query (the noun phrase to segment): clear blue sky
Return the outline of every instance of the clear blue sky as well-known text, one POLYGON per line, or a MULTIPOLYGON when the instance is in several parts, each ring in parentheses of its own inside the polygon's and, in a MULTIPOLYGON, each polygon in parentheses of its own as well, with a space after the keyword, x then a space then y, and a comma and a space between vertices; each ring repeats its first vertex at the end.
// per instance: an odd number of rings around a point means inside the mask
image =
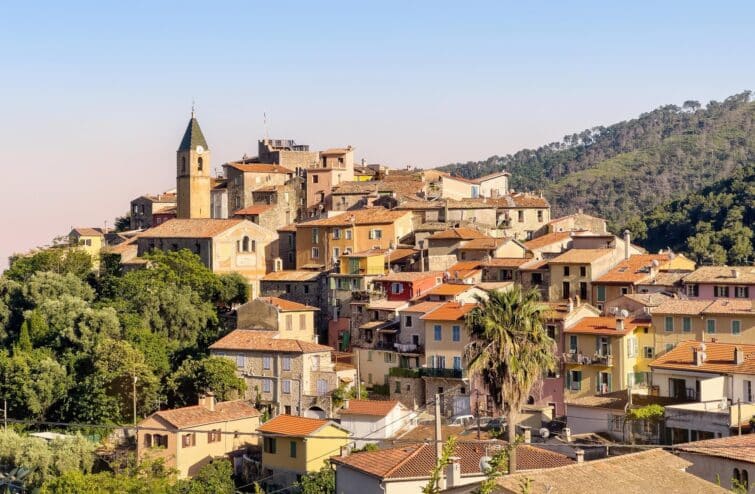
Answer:
POLYGON ((751 2, 523 2, 281 2, 92 2, 5 2, 0 17, 0 142, 4 151, 0 225, 0 267, 9 253, 38 245, 75 226, 98 226, 127 210, 129 200, 142 193, 163 191, 174 185, 174 153, 185 126, 193 98, 216 165, 255 151, 257 139, 263 135, 262 113, 267 111, 271 137, 293 138, 318 148, 351 144, 357 148, 357 158, 394 165, 428 166, 478 159, 556 140, 568 133, 629 118, 659 105, 698 98, 702 103, 755 87, 755 4, 751 2))

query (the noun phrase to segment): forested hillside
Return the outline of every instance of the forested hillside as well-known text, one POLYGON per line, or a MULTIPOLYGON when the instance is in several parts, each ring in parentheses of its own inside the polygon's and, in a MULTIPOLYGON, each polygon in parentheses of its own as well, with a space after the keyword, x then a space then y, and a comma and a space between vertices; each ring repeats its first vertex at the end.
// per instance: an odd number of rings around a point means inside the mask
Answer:
POLYGON ((512 187, 518 190, 542 190, 551 203, 554 216, 572 212, 578 208, 606 218, 614 231, 624 228, 662 204, 681 198, 729 177, 746 163, 755 161, 755 102, 750 101, 750 90, 727 98, 723 103, 713 101, 703 108, 697 101, 686 101, 682 106, 666 105, 634 119, 605 127, 598 127, 563 137, 563 142, 555 142, 533 150, 527 148, 512 155, 491 157, 484 161, 452 164, 440 168, 470 179, 504 169, 512 173, 512 187))
POLYGON ((652 251, 668 247, 678 252, 687 252, 701 264, 748 264, 753 262, 753 246, 755 239, 752 227, 755 223, 755 164, 751 163, 735 171, 733 176, 680 199, 658 206, 642 220, 636 219, 631 225, 636 237, 652 251))

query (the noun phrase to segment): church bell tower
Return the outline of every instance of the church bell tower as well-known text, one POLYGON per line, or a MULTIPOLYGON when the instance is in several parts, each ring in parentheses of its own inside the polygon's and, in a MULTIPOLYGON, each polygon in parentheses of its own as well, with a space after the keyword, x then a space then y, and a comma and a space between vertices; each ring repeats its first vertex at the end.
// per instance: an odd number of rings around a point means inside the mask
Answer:
POLYGON ((177 151, 177 218, 181 219, 192 218, 211 218, 210 181, 211 157, 207 143, 192 109, 191 118, 177 151))

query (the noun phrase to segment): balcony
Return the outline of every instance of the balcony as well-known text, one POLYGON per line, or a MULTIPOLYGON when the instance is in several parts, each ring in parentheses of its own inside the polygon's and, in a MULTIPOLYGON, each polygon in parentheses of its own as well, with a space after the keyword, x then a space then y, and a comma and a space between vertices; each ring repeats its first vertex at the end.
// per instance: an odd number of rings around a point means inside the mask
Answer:
POLYGON ((417 378, 421 377, 420 368, 412 368, 394 367, 389 368, 389 376, 396 377, 413 378, 417 378))
POLYGON ((580 353, 563 353, 563 361, 565 364, 580 365, 589 365, 611 367, 613 366, 613 356, 609 355, 595 354, 591 356, 580 353))
POLYGON ((438 378, 461 379, 464 373, 462 369, 431 368, 427 367, 423 367, 419 369, 421 377, 434 377, 438 378))

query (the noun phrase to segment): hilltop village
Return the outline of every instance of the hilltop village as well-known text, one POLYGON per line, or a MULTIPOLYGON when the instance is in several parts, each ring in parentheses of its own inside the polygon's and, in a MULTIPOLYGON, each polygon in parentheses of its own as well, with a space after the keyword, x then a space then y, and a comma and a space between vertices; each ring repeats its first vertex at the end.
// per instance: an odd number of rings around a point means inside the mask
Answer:
POLYGON ((755 267, 701 265, 669 249, 651 253, 634 244, 629 232, 608 232, 606 221, 578 210, 553 219, 548 201, 538 192, 512 190, 506 170, 472 180, 431 169, 398 168, 356 161, 352 145, 316 151, 293 140, 260 139, 257 155, 222 164, 222 173, 213 176, 212 148, 193 113, 176 152, 176 187, 135 197, 117 229, 78 226, 68 234, 70 245, 92 255, 97 270, 116 265, 123 273, 152 269, 152 253, 189 251, 215 274, 239 274, 246 283, 247 302, 233 305, 223 314, 226 331, 206 348, 210 355, 229 360, 246 384, 243 396, 222 402, 208 389, 186 407, 170 408, 157 404, 139 419, 133 442, 138 459, 159 458, 189 479, 214 457, 230 457, 238 474, 272 494, 324 469, 334 473, 336 493, 420 493, 441 460, 438 485, 446 492, 471 492, 489 477, 486 462, 508 446, 515 448, 517 473, 498 478, 495 492, 519 493, 523 480, 540 489, 556 485, 556 492, 599 492, 607 483, 628 485, 626 492, 723 492, 755 474, 754 441, 748 441, 755 422, 755 267), (469 349, 477 343, 469 326, 470 315, 487 300, 513 290, 535 290, 539 295, 556 365, 527 390, 515 424, 508 423, 500 400, 469 367, 469 349), (512 426, 520 440, 515 446, 503 440, 512 426), (457 438, 448 456, 438 450, 450 438, 457 438), (645 444, 635 452, 612 446, 645 444))

